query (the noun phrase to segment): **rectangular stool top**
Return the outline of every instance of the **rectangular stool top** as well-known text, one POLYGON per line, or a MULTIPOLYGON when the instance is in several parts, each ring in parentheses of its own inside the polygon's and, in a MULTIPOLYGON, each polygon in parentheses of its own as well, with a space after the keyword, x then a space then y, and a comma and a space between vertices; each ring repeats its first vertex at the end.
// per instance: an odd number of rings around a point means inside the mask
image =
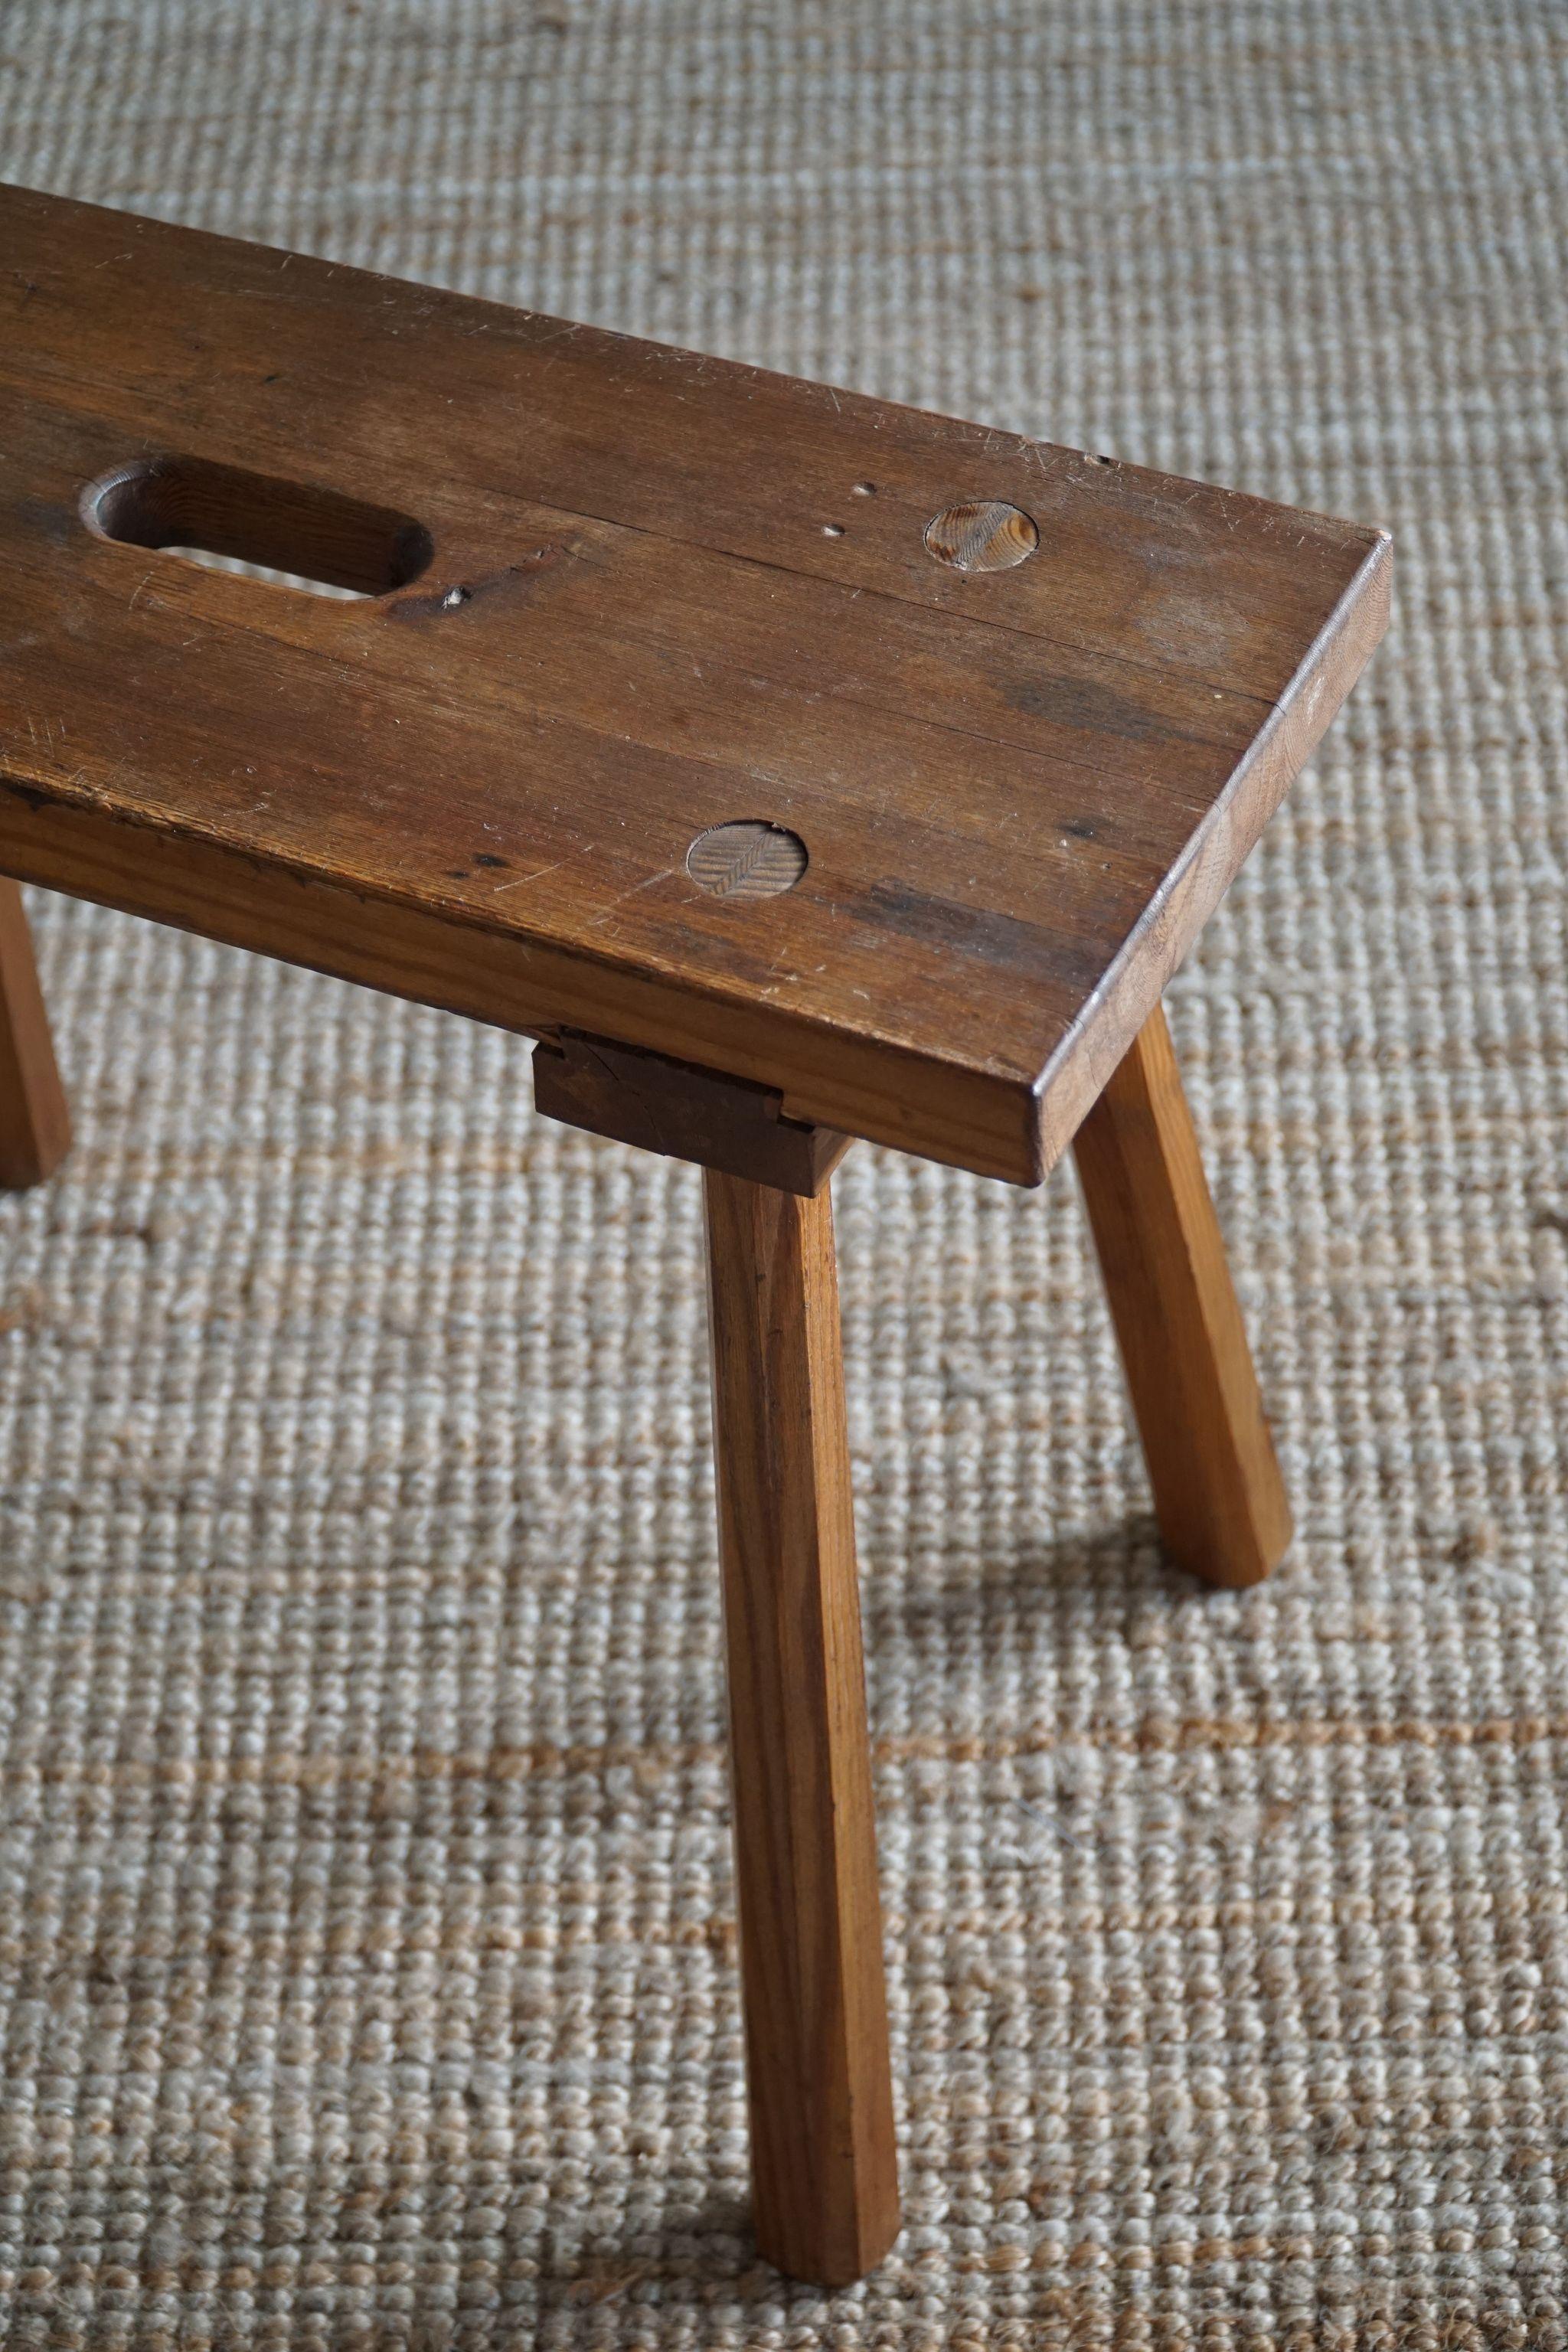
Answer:
POLYGON ((1359 673, 1386 623, 1390 549, 1384 533, 823 386, 56 197, 0 189, 0 870, 541 1036, 569 1026, 776 1087, 785 1112, 1016 1181, 1037 1182, 1062 1149, 1359 673), (199 548, 352 590, 334 599, 198 565, 175 549, 199 548))

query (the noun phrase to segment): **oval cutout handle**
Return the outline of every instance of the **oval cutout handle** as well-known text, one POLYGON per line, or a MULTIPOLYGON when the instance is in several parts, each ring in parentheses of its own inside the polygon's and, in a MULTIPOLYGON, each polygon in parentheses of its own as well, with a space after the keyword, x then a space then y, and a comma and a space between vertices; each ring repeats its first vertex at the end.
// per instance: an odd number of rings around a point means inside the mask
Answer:
POLYGON ((83 520, 99 536, 136 546, 226 558, 290 576, 300 588, 375 597, 417 579, 431 561, 434 542, 425 527, 405 515, 331 491, 195 458, 167 456, 124 467, 89 488, 82 500, 83 520))

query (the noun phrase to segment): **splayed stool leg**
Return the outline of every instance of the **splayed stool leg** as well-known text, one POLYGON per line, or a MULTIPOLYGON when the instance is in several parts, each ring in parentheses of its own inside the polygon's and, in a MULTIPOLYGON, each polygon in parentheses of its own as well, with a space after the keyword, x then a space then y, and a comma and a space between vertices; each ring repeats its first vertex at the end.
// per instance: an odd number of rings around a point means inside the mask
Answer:
POLYGON ((63 1159, 70 1144, 69 1112, 58 1068, 21 892, 16 881, 0 877, 0 1189, 24 1191, 49 1177, 63 1159))
POLYGON ((785 2272, 830 2286, 858 2279, 889 2250, 900 2222, 874 1827, 831 1213, 827 1190, 807 1200, 710 1171, 705 1176, 716 1449, 730 1701, 731 1749, 756 2228, 761 2251, 785 2272))
POLYGON ((1163 1010, 1156 1007, 1078 1132, 1076 1158, 1165 1544, 1176 1563, 1211 1583, 1234 1587, 1258 1582, 1276 1566, 1291 1538, 1290 1514, 1163 1010))

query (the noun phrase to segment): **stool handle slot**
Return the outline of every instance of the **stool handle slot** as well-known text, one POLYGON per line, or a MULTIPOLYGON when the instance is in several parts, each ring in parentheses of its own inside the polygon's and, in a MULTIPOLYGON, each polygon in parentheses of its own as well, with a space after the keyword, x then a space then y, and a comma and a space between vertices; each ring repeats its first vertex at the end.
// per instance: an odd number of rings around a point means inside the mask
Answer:
POLYGON ((170 455, 123 467, 89 487, 81 499, 82 520, 101 539, 178 553, 194 561, 216 558, 259 567, 281 583, 319 594, 383 595, 416 579, 432 561, 433 542, 426 527, 405 515, 317 486, 280 479, 198 458, 170 455))

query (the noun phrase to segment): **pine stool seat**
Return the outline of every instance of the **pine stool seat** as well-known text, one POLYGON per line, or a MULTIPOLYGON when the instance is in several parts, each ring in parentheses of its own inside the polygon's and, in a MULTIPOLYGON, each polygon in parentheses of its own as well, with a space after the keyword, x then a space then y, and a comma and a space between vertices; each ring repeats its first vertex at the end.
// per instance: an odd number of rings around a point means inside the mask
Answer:
MULTIPOLYGON (((1289 1541, 1289 1517, 1163 1016, 1161 992, 1372 652, 1387 619, 1389 543, 1382 532, 816 384, 50 196, 1 190, 0 210, 0 871, 532 1035, 541 1109, 704 1168, 740 1919, 758 2243, 784 2269, 830 2284, 860 2275, 897 2233, 898 2197, 828 1180, 852 1139, 864 1138, 1029 1186, 1074 1142, 1166 1543, 1178 1562, 1220 1584, 1263 1576, 1289 1541)), ((0 892, 0 1181, 37 1181, 65 1150, 67 1119, 15 879, 0 892)))

